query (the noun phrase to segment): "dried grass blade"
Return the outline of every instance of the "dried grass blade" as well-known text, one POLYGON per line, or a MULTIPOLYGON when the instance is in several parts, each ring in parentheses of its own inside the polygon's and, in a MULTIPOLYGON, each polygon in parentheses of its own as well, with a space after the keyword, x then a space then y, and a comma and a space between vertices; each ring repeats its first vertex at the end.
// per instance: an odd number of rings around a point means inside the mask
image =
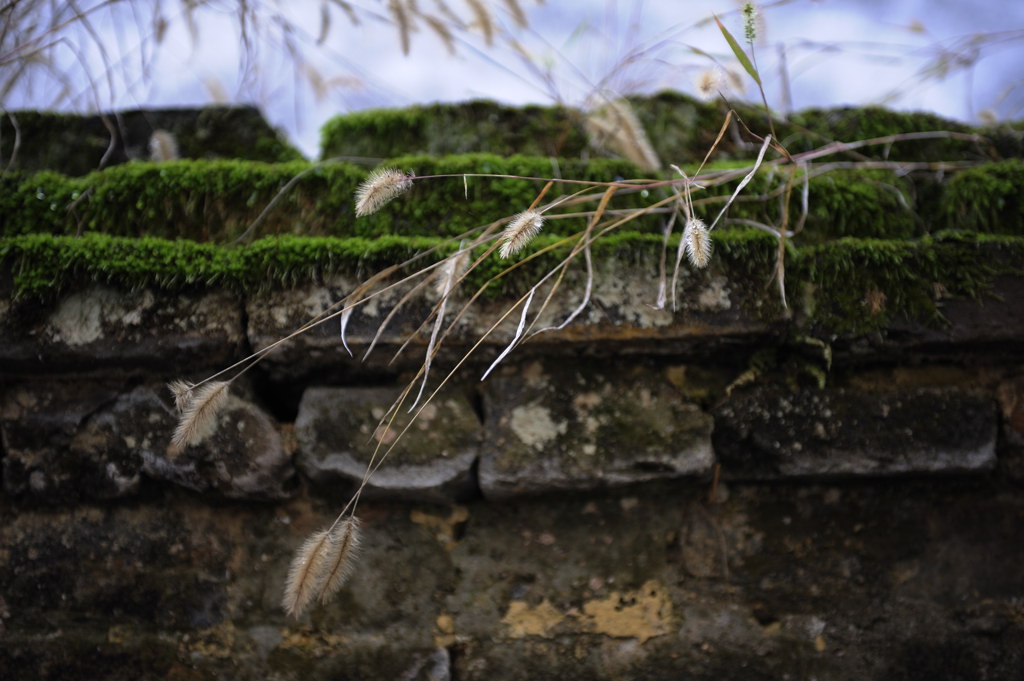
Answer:
MULTIPOLYGON (((359 299, 380 280, 380 276, 375 276, 355 288, 344 300, 343 304, 344 308, 340 313, 340 335, 344 349, 348 352, 349 356, 354 356, 347 343, 347 327, 354 312, 357 306, 366 301, 359 299)), ((393 271, 393 267, 385 271, 393 271)))
POLYGON ((439 333, 443 324, 448 300, 453 287, 454 280, 458 275, 456 256, 452 256, 446 264, 441 273, 444 281, 438 308, 426 352, 422 373, 422 379, 419 391, 408 411, 412 413, 421 398, 429 377, 429 372, 439 333))
POLYGON ((388 313, 380 324, 366 351, 363 355, 362 360, 365 361, 372 352, 386 328, 394 317, 398 314, 407 302, 419 292, 431 281, 428 277, 419 282, 399 299, 388 313))
POLYGON ((476 19, 475 23, 480 29, 488 46, 492 46, 494 35, 494 26, 492 18, 486 6, 479 0, 466 0, 474 14, 476 19))
POLYGON ((737 186, 733 193, 712 224, 708 227, 708 231, 712 231, 719 221, 734 201, 737 196, 750 181, 756 173, 762 163, 765 153, 770 145, 771 139, 771 135, 767 135, 763 143, 753 167, 737 186))
POLYGON ((561 271, 546 299, 541 309, 535 317, 535 323, 543 312, 554 295, 564 276, 568 263, 583 249, 587 270, 587 276, 583 300, 560 325, 536 330, 531 336, 550 330, 559 330, 564 328, 569 324, 588 306, 591 297, 593 284, 593 270, 590 246, 593 240, 592 233, 603 217, 612 198, 617 191, 618 187, 608 187, 604 192, 601 200, 590 219, 587 228, 567 258, 560 265, 561 271))
POLYGON ((674 269, 670 289, 671 287, 672 308, 674 313, 677 309, 676 292, 678 285, 678 277, 680 270, 680 265, 686 249, 686 240, 681 234, 679 241, 674 265, 674 269))
POLYGON ((505 3, 517 26, 521 28, 525 28, 529 25, 524 11, 518 1, 519 0, 505 0, 505 3))
POLYGON ((513 339, 503 351, 495 360, 479 380, 483 381, 511 351, 516 345, 523 333, 529 308, 536 290, 536 285, 530 291, 525 300, 519 324, 515 335, 513 339))
POLYGON ((666 304, 668 284, 667 282, 666 257, 669 242, 678 213, 678 210, 672 212, 670 217, 663 231, 663 240, 659 264, 659 280, 657 298, 654 308, 657 310, 663 310, 666 304))
POLYGON ((388 7, 389 12, 399 32, 400 41, 403 55, 408 55, 410 50, 410 20, 406 12, 406 9, 399 0, 390 0, 388 7))
POLYGON ((593 285, 593 270, 590 244, 589 240, 583 248, 584 257, 586 265, 587 279, 585 285, 585 289, 583 298, 581 302, 559 325, 546 327, 532 332, 531 336, 550 331, 555 331, 563 329, 571 323, 589 304, 591 298, 593 285))
POLYGON ((454 56, 456 53, 455 41, 451 31, 445 23, 437 17, 430 15, 421 15, 427 24, 443 43, 448 51, 449 55, 454 56))

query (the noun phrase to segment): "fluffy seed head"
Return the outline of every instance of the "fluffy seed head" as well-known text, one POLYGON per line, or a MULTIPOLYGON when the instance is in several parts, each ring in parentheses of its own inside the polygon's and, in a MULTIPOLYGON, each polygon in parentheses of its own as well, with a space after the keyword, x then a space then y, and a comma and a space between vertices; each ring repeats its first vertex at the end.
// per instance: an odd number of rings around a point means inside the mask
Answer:
POLYGON ((691 217, 687 221, 683 235, 687 255, 691 263, 698 268, 703 268, 707 266, 710 260, 712 248, 711 239, 704 222, 698 218, 691 217))
POLYGON ((156 161, 165 161, 176 160, 180 158, 179 148, 175 136, 170 131, 159 129, 153 132, 149 141, 149 148, 151 160, 156 161))
POLYGON ((196 444, 210 435, 216 429, 218 413, 227 401, 229 381, 210 381, 198 387, 180 381, 171 384, 170 387, 175 396, 176 406, 180 413, 179 422, 172 437, 170 450, 172 454, 180 453, 185 447, 196 444))
POLYGON ((592 144, 596 147, 606 149, 635 163, 645 170, 655 171, 660 169, 662 165, 642 125, 627 100, 619 98, 604 101, 603 105, 587 114, 584 120, 584 124, 592 144))
POLYGON ((413 176, 392 168, 382 168, 372 172, 358 188, 355 194, 357 217, 367 216, 379 210, 382 206, 409 190, 412 185, 413 176))
POLYGON ((293 559, 286 582, 282 605, 287 613, 297 617, 316 599, 326 603, 341 587, 350 574, 360 540, 360 526, 357 518, 352 517, 339 521, 330 528, 312 534, 298 551, 293 559))
POLYGON ((500 258, 507 258, 518 252, 530 242, 542 228, 543 222, 543 216, 535 210, 527 210, 514 217, 501 235, 502 244, 499 251, 500 258))
POLYGON ((701 70, 694 83, 698 96, 703 100, 707 101, 714 98, 722 88, 723 80, 723 75, 721 69, 714 67, 701 70))
POLYGON ((744 35, 746 41, 751 44, 756 40, 758 31, 758 11, 756 5, 752 2, 746 2, 742 8, 744 35))
POLYGON ((193 398, 192 391, 194 387, 192 383, 178 379, 168 383, 168 387, 174 398, 177 413, 182 414, 188 407, 193 398))

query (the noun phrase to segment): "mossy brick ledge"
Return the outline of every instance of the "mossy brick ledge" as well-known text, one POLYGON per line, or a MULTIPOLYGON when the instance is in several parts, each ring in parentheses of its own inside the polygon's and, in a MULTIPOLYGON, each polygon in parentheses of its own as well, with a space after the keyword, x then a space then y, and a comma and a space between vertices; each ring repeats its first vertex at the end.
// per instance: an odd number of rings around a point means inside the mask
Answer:
MULTIPOLYGON (((77 234, 90 230, 125 236, 150 236, 222 242, 271 234, 292 234, 369 237, 408 234, 456 236, 510 216, 530 206, 549 178, 558 175, 580 181, 609 182, 641 177, 643 173, 626 161, 607 159, 553 161, 538 157, 471 154, 446 157, 406 156, 388 160, 386 165, 421 175, 452 175, 415 182, 410 193, 374 214, 356 220, 352 196, 368 171, 348 163, 311 164, 307 162, 277 164, 231 160, 125 164, 74 178, 52 172, 10 173, 0 178, 0 233, 9 236, 28 233, 77 234), (539 178, 463 177, 475 173, 539 178)), ((963 170, 942 184, 927 170, 904 177, 895 171, 838 169, 810 178, 808 218, 800 238, 807 245, 843 236, 890 238, 918 237, 940 229, 963 229, 1008 234, 1024 234, 1024 213, 1020 210, 1021 160, 1012 160, 963 170)), ((781 219, 783 204, 775 197, 792 179, 786 210, 792 221, 800 212, 802 177, 782 178, 774 168, 763 168, 730 208, 729 217, 774 224, 781 219)), ((709 215, 716 213, 740 180, 734 179, 693 193, 695 207, 709 215)), ((629 210, 649 205, 661 195, 651 192, 621 188, 609 204, 610 209, 629 210)), ((628 230, 660 233, 665 222, 662 215, 643 215, 629 222, 628 230)), ((585 227, 585 217, 548 221, 546 232, 572 233, 585 227)), ((544 199, 548 201, 580 189, 578 184, 555 183, 544 199)))
POLYGON ((1024 159, 1017 158, 968 169, 954 175, 949 181, 941 195, 939 215, 947 228, 1024 235, 1024 159))
POLYGON ((282 162, 302 159, 302 155, 269 126, 256 107, 209 106, 198 109, 158 109, 117 111, 96 115, 83 115, 28 111, 12 111, 0 118, 0 160, 12 170, 32 171, 51 170, 74 176, 85 175, 104 165, 114 165, 150 157, 149 142, 155 130, 163 130, 173 134, 180 157, 193 159, 234 158, 270 162, 282 162), (13 153, 16 138, 19 143, 17 154, 13 153))
MULTIPOLYGON (((0 239, 0 266, 15 300, 53 300, 60 292, 98 281, 124 289, 201 290, 208 287, 223 288, 243 295, 324 280, 339 274, 362 279, 389 265, 400 264, 433 247, 439 254, 417 264, 427 266, 455 248, 454 244, 438 237, 320 238, 287 236, 265 238, 246 246, 226 247, 180 240, 120 238, 101 234, 87 234, 81 237, 30 235, 0 239)), ((1024 238, 950 232, 914 241, 847 238, 816 246, 789 249, 786 262, 787 295, 793 304, 802 301, 801 321, 841 334, 857 334, 885 327, 902 318, 942 326, 941 300, 950 297, 985 298, 997 276, 1024 276, 1024 238)), ((781 319, 775 289, 764 289, 774 269, 778 243, 772 236, 753 228, 715 231, 713 269, 759 302, 757 316, 781 319)), ((593 244, 593 256, 600 261, 644 268, 655 274, 662 243, 659 235, 625 232, 608 235, 593 244)), ((518 295, 567 256, 573 244, 548 234, 533 242, 536 249, 554 248, 530 259, 488 288, 488 298, 518 295)), ((467 290, 474 290, 502 272, 509 263, 491 255, 466 279, 467 290)), ((674 254, 678 236, 669 243, 669 254, 674 254)))
POLYGON ((581 125, 579 112, 570 108, 533 106, 509 107, 484 99, 457 104, 436 104, 398 109, 367 110, 335 117, 328 121, 321 130, 321 158, 344 157, 384 158, 413 154, 445 155, 472 152, 484 152, 504 156, 518 154, 559 158, 578 157, 586 151, 586 137, 581 125))
MULTIPOLYGON (((461 173, 511 174, 545 178, 555 174, 550 160, 537 157, 502 157, 478 154, 437 159, 429 157, 401 157, 388 163, 420 175, 456 174, 461 176, 414 185, 411 194, 374 215, 355 220, 353 194, 368 172, 347 162, 316 165, 304 162, 269 164, 232 160, 126 164, 73 179, 49 171, 32 174, 10 174, 0 179, 0 232, 6 235, 39 232, 74 234, 89 230, 119 235, 176 237, 227 242, 243 234, 293 178, 300 177, 269 210, 252 235, 288 233, 342 236, 375 236, 401 234, 456 235, 526 209, 545 185, 541 180, 468 178, 468 198, 461 173)), ((564 161, 563 173, 581 180, 607 182, 640 175, 633 165, 618 160, 598 159, 591 161, 564 161)), ((571 191, 572 184, 553 187, 552 197, 571 191)))
MULTIPOLYGON (((975 127, 924 112, 899 112, 871 106, 862 107, 812 108, 793 113, 773 124, 779 139, 791 153, 810 151, 835 141, 848 143, 909 133, 952 132, 959 136, 907 140, 888 145, 859 148, 852 158, 882 160, 897 158, 903 161, 934 162, 955 160, 988 161, 1021 156, 1024 151, 1024 125, 1020 121, 991 126, 975 127)), ((703 158, 712 145, 726 117, 727 107, 721 102, 701 102, 681 93, 666 91, 654 95, 629 97, 648 136, 656 145, 660 158, 666 163, 684 163, 703 158)), ((762 108, 743 103, 735 103, 735 112, 748 128, 763 136, 771 130, 762 108)), ((732 159, 753 158, 758 150, 754 145, 739 146, 727 135, 716 149, 716 157, 732 159)))
MULTIPOLYGON (((401 109, 376 110, 340 115, 326 123, 321 134, 321 158, 363 156, 380 159, 412 153, 443 154, 482 151, 495 153, 571 157, 600 151, 589 148, 583 124, 585 113, 572 108, 531 106, 515 109, 486 100, 461 103, 417 106, 401 109)), ((946 131, 978 138, 942 138, 900 142, 891 150, 888 146, 858 150, 859 158, 883 159, 894 155, 905 161, 994 160, 1020 156, 1024 147, 1024 129, 1018 124, 974 127, 927 113, 901 113, 878 107, 843 107, 830 109, 807 109, 775 123, 776 132, 792 153, 814 149, 833 141, 851 142, 905 133, 946 131)), ((703 158, 714 143, 726 115, 726 106, 719 102, 702 102, 682 93, 667 91, 652 95, 627 97, 663 162, 682 165, 703 158)), ((763 135, 769 131, 765 116, 757 107, 737 103, 736 111, 749 128, 763 135)), ((729 135, 717 146, 718 159, 753 158, 757 149, 738 146, 729 135)))

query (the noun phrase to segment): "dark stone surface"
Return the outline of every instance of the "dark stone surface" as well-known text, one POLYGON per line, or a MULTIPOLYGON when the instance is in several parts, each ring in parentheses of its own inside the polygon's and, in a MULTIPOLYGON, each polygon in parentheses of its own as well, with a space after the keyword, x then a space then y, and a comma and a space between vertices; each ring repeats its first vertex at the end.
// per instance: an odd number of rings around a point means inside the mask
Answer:
POLYGON ((279 499, 285 496, 293 474, 290 454, 284 449, 276 424, 253 404, 231 397, 220 416, 216 432, 201 444, 172 455, 168 449, 177 419, 170 406, 149 387, 141 386, 128 392, 119 392, 121 386, 51 381, 18 385, 3 394, 0 424, 4 446, 4 491, 18 499, 60 504, 134 496, 142 491, 144 478, 171 482, 191 489, 231 498, 279 499))
POLYGON ((710 438, 712 419, 693 403, 689 403, 661 371, 641 366, 617 369, 608 363, 586 362, 538 362, 502 369, 484 385, 488 436, 480 466, 480 486, 486 498, 497 499, 518 495, 594 489, 707 473, 713 462, 710 438))
POLYGON ((398 499, 445 502, 470 496, 477 492, 473 469, 479 454, 480 440, 480 423, 468 400, 458 395, 444 395, 419 406, 415 421, 407 411, 415 395, 410 396, 393 421, 385 417, 402 391, 384 388, 309 388, 304 392, 295 424, 295 435, 298 446, 297 463, 304 474, 317 485, 327 485, 341 481, 357 485, 364 475, 376 451, 381 464, 364 491, 369 496, 376 494, 398 499))
MULTIPOLYGON (((272 162, 301 158, 300 154, 285 142, 254 107, 211 106, 200 109, 131 110, 97 115, 77 115, 28 111, 12 112, 20 135, 20 147, 11 164, 11 170, 52 170, 71 175, 82 175, 100 168, 130 161, 151 159, 150 141, 155 131, 162 130, 173 134, 181 158, 238 158, 272 162)), ((0 154, 5 164, 11 159, 15 134, 11 120, 6 114, 0 121, 0 154)))
POLYGON ((768 386, 739 391, 715 410, 714 447, 726 477, 740 479, 767 479, 842 476, 868 476, 923 473, 971 473, 991 470, 996 464, 997 415, 995 402, 990 396, 953 389, 867 392, 847 389, 799 390, 768 386))
POLYGON ((106 369, 121 372, 141 369, 176 370, 189 366, 206 367, 227 364, 237 358, 245 340, 241 302, 229 292, 219 291, 189 295, 170 295, 149 290, 130 292, 98 285, 65 294, 53 304, 42 305, 34 301, 5 305, 0 303, 0 371, 13 374, 106 369))
POLYGON ((299 679, 430 678, 432 669, 460 679, 620 679, 624 678, 765 679, 814 677, 822 680, 1012 678, 1024 661, 1024 633, 1019 602, 1024 545, 1018 539, 1024 511, 1020 491, 989 481, 948 480, 718 486, 715 503, 706 502, 707 484, 677 482, 670 488, 619 496, 561 497, 444 507, 362 502, 364 543, 351 580, 333 602, 315 607, 298 621, 287 619, 278 604, 291 553, 308 533, 330 523, 334 513, 303 494, 277 505, 219 504, 173 490, 140 504, 86 505, 32 512, 0 502, 0 624, 0 673, 5 678, 299 679))
POLYGON ((199 492, 216 494, 235 499, 283 499, 290 495, 294 476, 291 452, 285 448, 277 423, 262 409, 248 401, 231 395, 218 415, 215 432, 201 442, 178 453, 171 452, 164 443, 170 440, 168 435, 163 442, 164 446, 150 451, 141 451, 144 472, 152 478, 168 481, 199 492))

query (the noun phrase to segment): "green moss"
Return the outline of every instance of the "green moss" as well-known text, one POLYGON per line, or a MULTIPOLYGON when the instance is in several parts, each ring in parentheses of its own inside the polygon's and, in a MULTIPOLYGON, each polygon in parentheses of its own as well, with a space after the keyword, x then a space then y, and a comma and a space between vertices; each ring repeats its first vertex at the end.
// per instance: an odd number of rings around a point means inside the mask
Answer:
MULTIPOLYGON (((439 247, 437 258, 453 251, 456 243, 439 237, 386 236, 378 239, 282 236, 265 238, 246 246, 226 247, 192 241, 117 237, 101 234, 72 237, 35 234, 0 239, 0 265, 16 299, 51 299, 62 291, 84 282, 103 282, 129 289, 156 287, 170 291, 217 286, 244 293, 317 281, 339 273, 365 278, 387 266, 401 263, 430 248, 439 247)), ((815 328, 842 334, 858 334, 885 327, 901 317, 940 325, 944 321, 935 299, 939 286, 948 295, 978 298, 989 290, 995 277, 1003 274, 1024 275, 1024 238, 945 233, 915 242, 845 238, 823 245, 787 250, 787 288, 791 302, 806 298, 813 301, 809 322, 815 328)), ((778 319, 782 313, 774 288, 766 289, 775 267, 778 243, 773 236, 757 230, 715 230, 713 266, 737 285, 763 317, 778 319)), ((532 256, 562 240, 551 234, 539 236, 520 259, 503 260, 492 255, 468 276, 465 290, 475 290, 509 267, 513 268, 488 288, 487 296, 520 295, 569 255, 574 242, 570 240, 540 255, 532 256)), ((656 234, 625 232, 606 235, 592 246, 595 261, 654 266, 660 256, 662 237, 656 234)), ((582 271, 582 255, 570 267, 582 271)), ((674 255, 679 235, 668 244, 674 255)))
MULTIPOLYGON (((804 244, 821 243, 833 238, 848 236, 883 238, 905 238, 923 235, 927 223, 916 215, 917 186, 908 178, 887 170, 834 169, 810 179, 808 189, 808 215, 799 239, 804 244)), ((787 170, 776 167, 762 167, 731 205, 727 217, 731 219, 746 219, 777 227, 783 223, 783 197, 788 194, 788 229, 792 230, 798 222, 802 209, 803 176, 799 172, 791 182, 787 170)), ((698 212, 708 222, 716 216, 742 178, 695 191, 691 194, 698 212)))
POLYGON ((990 289, 995 277, 1002 274, 1024 275, 1024 239, 1016 237, 994 237, 982 235, 942 233, 919 241, 897 241, 847 238, 801 250, 788 264, 787 274, 810 286, 813 303, 810 313, 812 322, 839 334, 857 334, 883 328, 901 317, 940 326, 946 323, 936 302, 936 288, 941 287, 946 295, 978 298, 990 289))
MULTIPOLYGON (((559 176, 575 180, 605 182, 642 177, 642 172, 629 162, 609 159, 563 160, 556 167, 548 158, 521 156, 504 157, 492 154, 465 154, 445 157, 411 156, 390 159, 383 164, 414 172, 417 176, 450 175, 455 177, 426 180, 415 184, 410 194, 390 204, 377 213, 361 220, 354 226, 356 233, 367 235, 385 233, 399 234, 434 233, 454 236, 523 211, 531 205, 545 185, 544 180, 474 177, 463 180, 463 173, 480 173, 548 178, 559 176)), ((624 192, 612 200, 611 208, 636 208, 645 205, 645 197, 624 192)), ((574 220, 549 221, 548 230, 572 234, 585 226, 585 217, 574 220)), ((544 202, 581 189, 580 185, 556 183, 544 197, 544 202)), ((638 221, 653 229, 661 222, 646 218, 638 221)), ((581 209, 594 208, 596 203, 581 209)))
POLYGON ((168 240, 150 237, 130 238, 91 233, 78 237, 35 234, 0 239, 0 266, 10 274, 15 298, 49 299, 79 282, 102 282, 129 289, 153 287, 174 291, 197 287, 222 287, 242 293, 318 280, 337 272, 361 273, 367 276, 388 265, 398 263, 441 242, 437 237, 384 237, 372 240, 361 238, 340 239, 321 237, 268 237, 247 246, 225 247, 185 240, 168 240))
MULTIPOLYGON (((921 235, 922 225, 915 215, 914 192, 909 180, 892 171, 878 170, 836 170, 810 180, 808 203, 809 211, 805 226, 806 234, 813 239, 853 236, 890 239, 905 238, 921 235)), ((789 208, 791 219, 795 220, 800 211, 799 184, 794 188, 789 208)))
POLYGON ((508 156, 515 154, 562 157, 578 157, 585 151, 587 142, 577 112, 563 107, 508 107, 485 99, 456 104, 435 104, 397 109, 378 109, 342 115, 329 120, 321 130, 321 152, 323 159, 338 156, 358 156, 376 158, 423 154, 439 155, 484 152, 508 156))
MULTIPOLYGON (((291 234, 375 237, 390 234, 433 234, 454 235, 514 214, 528 207, 543 187, 544 181, 470 177, 468 200, 461 173, 492 173, 552 177, 559 171, 547 158, 477 154, 439 158, 422 156, 397 158, 387 163, 422 175, 454 173, 458 177, 417 182, 410 194, 363 219, 354 218, 353 193, 366 176, 366 171, 346 163, 328 163, 316 166, 305 162, 270 164, 229 160, 124 164, 75 179, 47 171, 34 174, 13 173, 4 176, 0 208, 0 233, 11 235, 39 232, 74 235, 88 230, 116 234, 228 242, 242 234, 295 176, 303 175, 264 217, 255 235, 291 234)), ((565 162, 562 174, 576 179, 606 181, 639 176, 639 171, 628 162, 606 159, 565 162)), ((625 208, 643 206, 642 197, 625 195, 613 205, 625 208)), ((549 198, 577 189, 580 185, 557 185, 549 194, 549 198)))
POLYGON ((12 176, 4 196, 0 198, 0 231, 7 235, 41 232, 73 234, 88 230, 123 235, 225 241, 239 236, 297 174, 310 171, 284 195, 264 221, 258 234, 289 233, 340 234, 353 218, 352 193, 365 176, 363 170, 347 164, 328 164, 315 169, 307 162, 276 164, 231 160, 187 161, 124 164, 76 178, 49 172, 12 176))
MULTIPOLYGON (((820 147, 832 141, 851 142, 908 133, 945 131, 959 133, 973 133, 973 128, 961 123, 924 112, 898 112, 879 107, 868 106, 825 109, 812 108, 790 115, 787 125, 780 127, 779 132, 784 144, 791 153, 798 153, 820 147)), ((856 151, 860 158, 885 159, 896 158, 906 161, 982 160, 989 158, 992 146, 989 142, 945 138, 901 141, 895 144, 861 148, 856 151)))
POLYGON ((1011 159, 1005 161, 983 165, 960 172, 950 180, 941 198, 939 213, 944 224, 948 229, 968 230, 991 233, 1024 235, 1024 159, 1011 159))
POLYGON ((11 159, 10 169, 27 171, 52 170, 73 176, 84 175, 101 167, 149 157, 149 139, 155 130, 162 129, 174 134, 181 157, 197 159, 232 158, 269 162, 302 160, 301 154, 272 129, 256 108, 211 106, 200 109, 178 109, 131 111, 105 114, 106 123, 100 115, 81 115, 31 111, 17 111, 10 114, 16 121, 20 144, 17 154, 12 156, 15 131, 9 116, 0 117, 0 159, 5 167, 11 159))
MULTIPOLYGON (((651 96, 630 96, 629 100, 663 163, 683 166, 700 162, 712 148, 726 118, 728 107, 722 102, 702 102, 680 92, 664 91, 651 96)), ((734 136, 726 135, 717 145, 713 158, 717 161, 736 159, 751 159, 757 156, 757 149, 738 145, 734 136)), ((767 134, 768 128, 764 114, 754 107, 736 102, 737 114, 751 129, 760 134, 767 134)))

